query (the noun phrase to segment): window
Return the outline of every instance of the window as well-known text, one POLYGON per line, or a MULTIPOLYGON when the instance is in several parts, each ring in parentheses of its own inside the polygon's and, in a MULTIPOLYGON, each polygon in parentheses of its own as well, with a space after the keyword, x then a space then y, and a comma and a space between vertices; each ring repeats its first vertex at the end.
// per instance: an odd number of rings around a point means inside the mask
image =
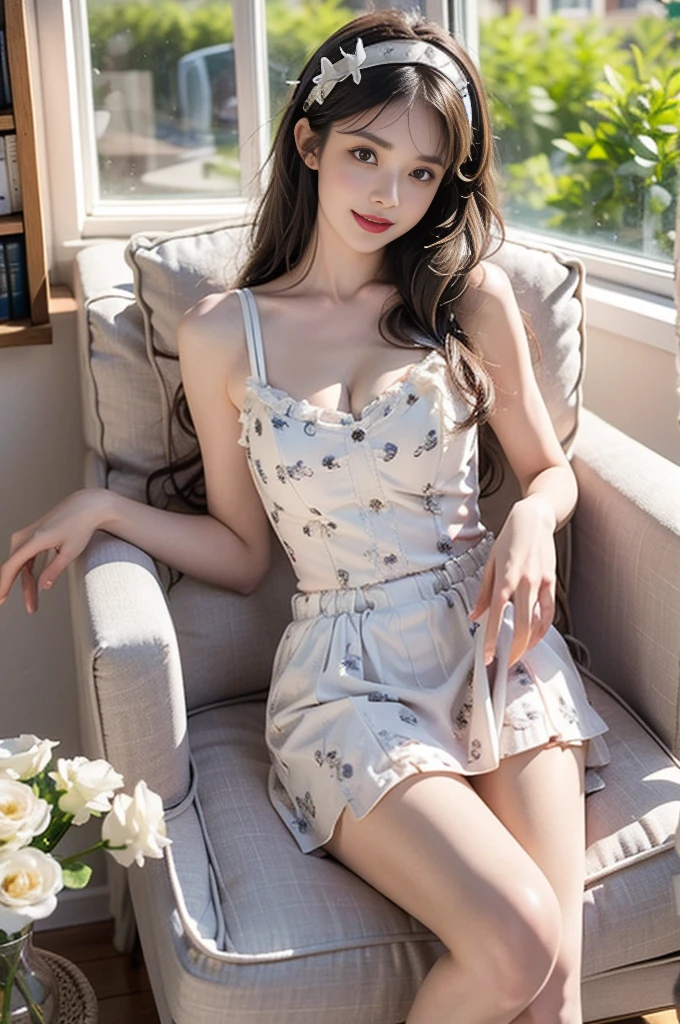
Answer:
POLYGON ((91 88, 97 156, 96 199, 142 202, 152 199, 195 198, 211 194, 221 197, 238 197, 241 193, 233 6, 229 0, 197 4, 192 0, 142 0, 134 4, 108 0, 87 0, 91 69, 91 88))
MULTIPOLYGON (((252 126, 239 121, 239 59, 250 64, 246 38, 240 47, 236 41, 234 4, 217 0, 139 0, 134 4, 113 0, 86 0, 97 160, 94 201, 146 202, 150 199, 241 197, 243 172, 239 146, 252 126)), ((264 0, 267 50, 266 100, 273 115, 269 117, 266 143, 270 141, 290 91, 287 83, 326 36, 370 5, 362 0, 264 0)), ((400 6, 423 10, 418 1, 406 0, 400 6)))
POLYGON ((258 194, 261 172, 291 80, 322 37, 360 11, 381 6, 415 7, 463 35, 488 84, 504 192, 502 200, 510 235, 522 239, 538 234, 585 259, 591 280, 629 285, 658 296, 671 297, 673 281, 670 247, 678 192, 677 76, 661 76, 678 61, 680 19, 668 19, 666 6, 655 0, 632 6, 625 0, 516 0, 135 0, 70 0, 70 5, 36 0, 40 38, 46 124, 62 126, 49 138, 49 174, 57 177, 61 200, 54 214, 57 256, 66 268, 78 239, 129 235, 134 230, 170 229, 233 216, 238 220, 258 194), (598 164, 596 145, 586 148, 583 136, 605 132, 606 112, 588 104, 608 96, 599 89, 629 88, 631 80, 646 84, 637 118, 644 129, 644 96, 651 103, 656 79, 669 94, 670 109, 647 130, 628 133, 639 148, 626 162, 616 150, 598 164), (636 189, 630 202, 598 194, 604 180, 620 187, 625 177, 636 189), (634 44, 639 46, 645 60, 637 68, 634 44), (69 106, 75 114, 65 127, 63 111, 69 106))

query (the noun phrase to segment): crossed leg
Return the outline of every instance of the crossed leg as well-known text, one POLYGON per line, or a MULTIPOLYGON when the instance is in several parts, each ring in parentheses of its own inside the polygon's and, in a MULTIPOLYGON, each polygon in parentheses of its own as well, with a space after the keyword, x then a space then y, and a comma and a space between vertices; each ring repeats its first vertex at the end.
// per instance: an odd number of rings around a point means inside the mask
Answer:
POLYGON ((412 775, 388 792, 365 818, 359 820, 346 808, 326 849, 336 858, 432 930, 448 949, 424 979, 409 1013, 407 1024, 580 1024, 580 909, 582 902, 583 831, 582 826, 582 748, 552 746, 502 760, 497 771, 475 778, 476 790, 464 777, 440 773, 412 775))

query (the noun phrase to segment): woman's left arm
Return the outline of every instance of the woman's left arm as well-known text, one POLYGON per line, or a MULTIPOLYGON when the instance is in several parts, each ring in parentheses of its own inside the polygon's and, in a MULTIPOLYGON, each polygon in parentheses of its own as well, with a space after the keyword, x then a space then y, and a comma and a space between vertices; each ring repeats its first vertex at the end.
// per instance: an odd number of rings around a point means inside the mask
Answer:
POLYGON ((493 660, 504 608, 508 600, 514 604, 515 633, 510 653, 510 665, 517 661, 546 634, 552 622, 555 608, 556 560, 554 534, 573 514, 578 494, 575 475, 560 445, 534 375, 525 328, 509 278, 499 265, 485 262, 478 266, 456 314, 462 327, 475 340, 494 383, 496 402, 489 421, 519 482, 523 496, 513 506, 494 543, 482 579, 480 591, 469 618, 476 620, 488 609, 485 651, 486 664, 493 660))

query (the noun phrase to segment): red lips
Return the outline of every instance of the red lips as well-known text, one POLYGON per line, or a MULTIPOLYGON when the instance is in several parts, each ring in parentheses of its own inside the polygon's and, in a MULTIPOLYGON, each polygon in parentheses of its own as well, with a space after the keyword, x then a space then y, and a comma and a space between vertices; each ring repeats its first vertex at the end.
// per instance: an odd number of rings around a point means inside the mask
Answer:
POLYGON ((374 220, 370 220, 353 211, 352 212, 357 224, 368 232, 377 233, 387 230, 393 224, 388 220, 381 218, 374 220))

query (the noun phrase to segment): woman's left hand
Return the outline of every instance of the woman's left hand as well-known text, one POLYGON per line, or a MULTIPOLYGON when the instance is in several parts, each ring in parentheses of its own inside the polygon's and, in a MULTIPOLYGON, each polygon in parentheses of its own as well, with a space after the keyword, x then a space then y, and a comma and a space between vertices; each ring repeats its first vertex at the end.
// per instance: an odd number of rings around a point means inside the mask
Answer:
POLYGON ((556 565, 556 552, 554 539, 555 513, 550 503, 541 494, 532 494, 514 504, 492 547, 483 575, 475 606, 468 615, 474 622, 488 609, 484 656, 486 665, 490 664, 494 657, 504 608, 509 600, 514 604, 514 636, 510 651, 509 664, 513 664, 545 635, 552 623, 555 607, 556 565))

